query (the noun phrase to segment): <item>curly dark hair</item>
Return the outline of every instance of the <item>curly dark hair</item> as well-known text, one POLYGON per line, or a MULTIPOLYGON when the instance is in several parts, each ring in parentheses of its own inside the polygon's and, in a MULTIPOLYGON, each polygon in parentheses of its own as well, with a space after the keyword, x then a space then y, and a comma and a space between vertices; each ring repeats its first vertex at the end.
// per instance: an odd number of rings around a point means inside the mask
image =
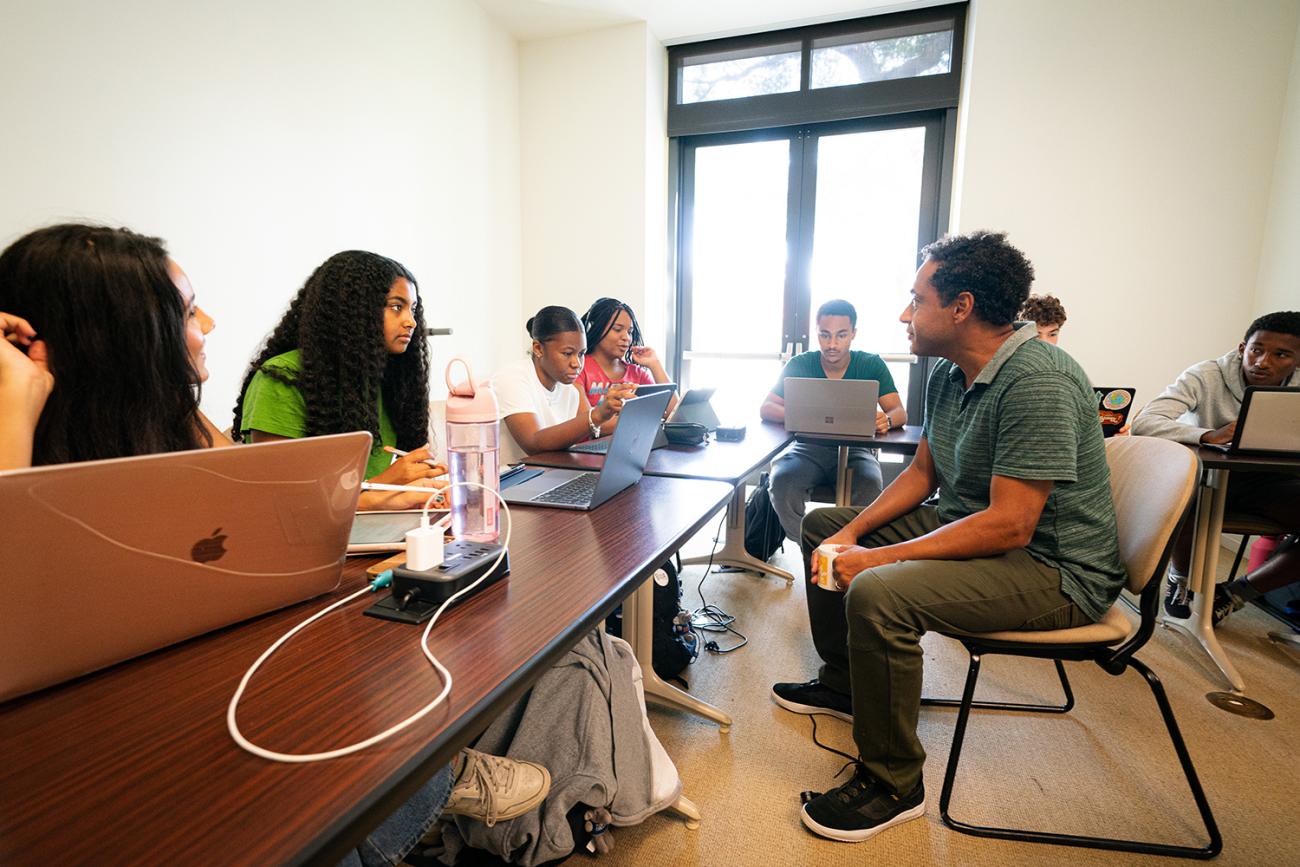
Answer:
POLYGON ((1031 294, 1021 307, 1017 318, 1021 320, 1032 321, 1041 326, 1062 326, 1067 320, 1066 313, 1060 300, 1050 294, 1044 295, 1031 294))
POLYGON ((1261 316, 1253 321, 1247 329, 1243 342, 1248 342, 1255 333, 1261 331, 1267 331, 1289 335, 1300 338, 1300 311, 1278 311, 1261 316))
POLYGON ((34 435, 32 465, 45 465, 186 450, 211 445, 211 438, 199 420, 199 378, 186 344, 186 308, 168 272, 168 255, 162 240, 125 229, 81 224, 61 224, 34 231, 15 241, 0 256, 0 310, 25 318, 46 343, 54 387, 42 410, 34 435))
POLYGON ((631 323, 629 334, 631 343, 623 360, 628 363, 634 363, 633 359, 632 348, 643 345, 644 339, 635 314, 630 306, 614 298, 602 297, 595 301, 581 318, 585 331, 588 352, 592 353, 612 328, 619 313, 624 311, 628 313, 631 323))
POLYGON ((1034 278, 1033 266, 1021 251, 1006 241, 1006 233, 979 230, 963 235, 949 236, 927 245, 922 251, 922 255, 940 264, 931 279, 943 304, 948 305, 962 292, 969 292, 974 299, 974 314, 990 325, 1000 326, 1012 323, 1027 297, 1034 278))
POLYGON ((402 277, 418 289, 414 276, 401 263, 367 251, 347 251, 335 254, 313 272, 248 368, 234 410, 234 436, 241 436, 243 396, 257 371, 301 390, 306 405, 306 431, 309 436, 366 430, 379 442, 378 399, 381 393, 396 434, 397 446, 408 451, 423 445, 428 440, 429 392, 429 367, 422 302, 415 305, 416 338, 402 355, 389 354, 383 340, 385 302, 393 282, 402 277), (296 376, 264 365, 269 359, 294 349, 301 350, 301 372, 296 376))

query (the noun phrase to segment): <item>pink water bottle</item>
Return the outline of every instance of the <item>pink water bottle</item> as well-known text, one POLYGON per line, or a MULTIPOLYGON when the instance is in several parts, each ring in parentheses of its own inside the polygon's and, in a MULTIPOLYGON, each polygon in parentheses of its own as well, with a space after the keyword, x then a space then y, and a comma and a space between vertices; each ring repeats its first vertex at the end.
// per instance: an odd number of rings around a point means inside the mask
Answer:
POLYGON ((499 437, 498 402, 488 382, 475 383, 468 362, 458 356, 449 362, 445 374, 449 395, 446 407, 447 447, 449 478, 453 485, 451 492, 452 534, 458 539, 480 542, 496 542, 499 532, 498 498, 484 488, 499 490, 499 437), (466 380, 453 385, 451 378, 452 367, 458 362, 466 368, 466 380))

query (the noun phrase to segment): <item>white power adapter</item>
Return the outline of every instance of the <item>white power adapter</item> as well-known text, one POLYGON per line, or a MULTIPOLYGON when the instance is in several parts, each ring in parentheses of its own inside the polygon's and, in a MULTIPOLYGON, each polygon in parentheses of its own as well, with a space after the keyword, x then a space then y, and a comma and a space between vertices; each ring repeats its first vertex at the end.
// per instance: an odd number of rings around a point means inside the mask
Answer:
POLYGON ((444 559, 444 528, 436 524, 432 526, 420 526, 405 533, 406 551, 406 568, 415 571, 428 571, 440 566, 444 559))

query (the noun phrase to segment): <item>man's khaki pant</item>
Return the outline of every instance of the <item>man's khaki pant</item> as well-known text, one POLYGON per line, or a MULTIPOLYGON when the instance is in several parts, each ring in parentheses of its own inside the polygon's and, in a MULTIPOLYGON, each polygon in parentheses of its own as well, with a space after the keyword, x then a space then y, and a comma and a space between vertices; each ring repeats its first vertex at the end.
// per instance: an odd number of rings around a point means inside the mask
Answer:
MULTIPOLYGON (((966 560, 923 560, 894 563, 866 570, 855 576, 847 593, 829 591, 805 582, 813 642, 823 662, 818 678, 829 688, 852 696, 854 739, 867 770, 899 794, 911 791, 921 777, 925 754, 916 733, 922 686, 922 650, 918 640, 928 630, 963 633, 1067 628, 1092 622, 1060 589, 1060 572, 1019 549, 999 556, 966 560)), ((940 527, 935 508, 922 506, 858 540, 861 546, 871 548, 908 541, 940 527)), ((812 550, 859 514, 856 508, 827 508, 812 511, 802 523, 802 548, 807 576, 812 550)))

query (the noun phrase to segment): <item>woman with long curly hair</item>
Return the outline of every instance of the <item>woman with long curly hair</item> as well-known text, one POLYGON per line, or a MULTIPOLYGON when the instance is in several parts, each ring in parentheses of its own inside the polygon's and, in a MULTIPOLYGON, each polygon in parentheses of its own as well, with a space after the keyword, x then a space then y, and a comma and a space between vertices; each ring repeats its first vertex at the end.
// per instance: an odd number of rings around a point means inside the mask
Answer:
MULTIPOLYGON (((366 251, 345 251, 332 256, 312 273, 248 369, 234 411, 234 430, 245 443, 365 430, 372 434, 374 443, 365 475, 374 482, 441 488, 446 482, 434 481, 446 468, 432 464, 427 446, 429 376, 423 312, 414 275, 394 260, 366 251), (391 461, 398 449, 409 453, 391 461)), ((358 507, 364 509, 396 509, 418 507, 427 499, 422 494, 365 492, 358 507)))
POLYGON ((0 349, 0 469, 123 457, 230 444, 199 410, 199 384, 208 377, 203 344, 214 323, 197 305, 187 275, 168 255, 162 240, 121 228, 64 223, 33 231, 14 242, 0 256, 0 349))

